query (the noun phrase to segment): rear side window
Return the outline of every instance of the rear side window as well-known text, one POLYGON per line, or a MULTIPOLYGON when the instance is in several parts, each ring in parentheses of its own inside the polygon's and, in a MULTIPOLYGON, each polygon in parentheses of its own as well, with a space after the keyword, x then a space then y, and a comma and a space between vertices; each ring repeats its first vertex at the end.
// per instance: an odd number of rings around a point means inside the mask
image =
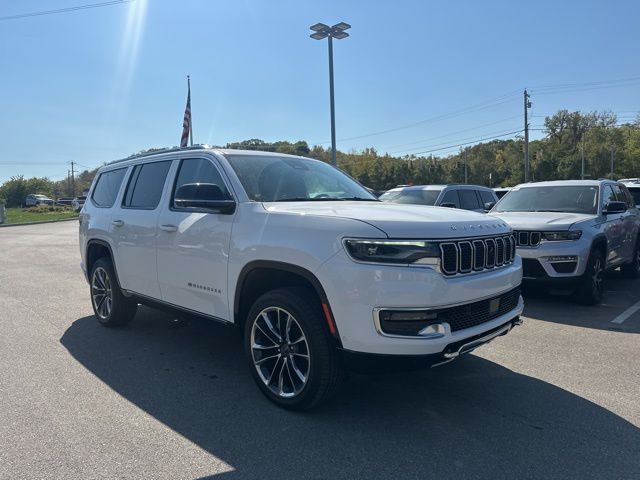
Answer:
POLYGON ((455 205, 456 208, 460 208, 460 201, 458 196, 458 192, 455 190, 450 190, 446 192, 445 193, 442 199, 439 203, 440 203, 440 205, 447 203, 455 205))
POLYGON ((479 203, 475 190, 469 189, 461 189, 458 193, 460 197, 461 207, 462 209, 473 210, 482 208, 479 203))
MULTIPOLYGON (((196 184, 209 184, 213 190, 219 191, 220 200, 228 200, 232 199, 219 171, 211 161, 206 159, 186 159, 181 161, 173 192, 173 196, 182 186, 196 184)), ((174 198, 172 198, 172 208, 178 209, 174 202, 174 198)))
POLYGON ((167 174, 172 161, 157 162, 144 164, 135 166, 129 181, 123 204, 123 207, 143 209, 154 209, 158 206, 162 193, 167 174))
MULTIPOLYGON (((96 206, 106 208, 113 206, 125 174, 127 168, 122 168, 102 173, 98 178, 92 195, 92 199, 96 206)), ((77 197, 83 201, 86 197, 77 197)))

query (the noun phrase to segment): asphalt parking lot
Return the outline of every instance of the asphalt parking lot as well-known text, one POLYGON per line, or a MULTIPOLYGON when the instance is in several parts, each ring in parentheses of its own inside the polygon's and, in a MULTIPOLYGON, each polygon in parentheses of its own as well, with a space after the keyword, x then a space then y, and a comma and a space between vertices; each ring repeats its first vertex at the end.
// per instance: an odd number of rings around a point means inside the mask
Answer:
POLYGON ((303 414, 284 411, 267 402, 254 384, 243 361, 240 339, 234 329, 196 320, 178 323, 168 316, 143 307, 132 324, 124 329, 102 329, 93 318, 87 287, 80 271, 76 222, 0 228, 0 479, 44 478, 87 479, 100 478, 216 478, 403 479, 434 478, 549 479, 553 478, 640 479, 640 311, 627 310, 640 300, 640 280, 630 281, 612 272, 604 305, 583 307, 562 296, 528 291, 524 325, 459 361, 428 371, 368 376, 351 375, 340 398, 319 410, 303 414))

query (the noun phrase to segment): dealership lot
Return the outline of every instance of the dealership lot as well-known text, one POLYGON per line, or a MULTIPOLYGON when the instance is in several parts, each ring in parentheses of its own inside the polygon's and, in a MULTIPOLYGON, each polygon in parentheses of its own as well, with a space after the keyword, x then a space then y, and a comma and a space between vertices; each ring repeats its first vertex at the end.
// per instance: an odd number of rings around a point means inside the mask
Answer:
POLYGON ((640 280, 628 281, 615 272, 610 275, 605 302, 596 308, 579 305, 562 296, 533 291, 526 293, 525 325, 457 362, 429 371, 369 376, 352 375, 339 401, 302 415, 281 410, 264 399, 252 381, 242 356, 240 340, 234 329, 191 319, 181 322, 145 307, 127 329, 104 329, 93 319, 87 286, 80 272, 76 222, 0 228, 0 479, 8 478, 432 478, 640 478, 640 312, 632 308, 640 299, 640 280))

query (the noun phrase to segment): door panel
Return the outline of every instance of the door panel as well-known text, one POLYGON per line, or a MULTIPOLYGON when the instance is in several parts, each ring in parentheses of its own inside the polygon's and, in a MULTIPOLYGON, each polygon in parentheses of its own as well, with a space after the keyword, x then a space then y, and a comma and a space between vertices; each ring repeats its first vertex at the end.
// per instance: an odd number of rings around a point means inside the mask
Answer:
MULTIPOLYGON (((227 320, 231 319, 227 301, 227 273, 231 231, 234 218, 234 214, 224 214, 192 208, 179 208, 173 203, 173 193, 162 208, 158 221, 160 228, 158 235, 158 277, 163 301, 188 309, 227 320)), ((171 189, 174 193, 184 184, 205 183, 217 186, 224 198, 232 199, 229 190, 216 165, 209 158, 191 158, 181 160, 171 189)))
MULTIPOLYGON (((604 216, 605 220, 603 226, 608 242, 608 249, 607 264, 612 265, 619 264, 622 258, 623 238, 623 227, 622 214, 609 214, 604 216)), ((601 202, 602 210, 611 201, 617 201, 617 199, 611 185, 605 184, 602 189, 601 202)))
POLYGON ((161 295, 157 277, 157 221, 160 202, 163 196, 168 171, 172 161, 163 161, 137 165, 132 170, 122 204, 115 209, 112 216, 111 233, 116 249, 116 259, 118 274, 122 288, 159 300, 161 295))

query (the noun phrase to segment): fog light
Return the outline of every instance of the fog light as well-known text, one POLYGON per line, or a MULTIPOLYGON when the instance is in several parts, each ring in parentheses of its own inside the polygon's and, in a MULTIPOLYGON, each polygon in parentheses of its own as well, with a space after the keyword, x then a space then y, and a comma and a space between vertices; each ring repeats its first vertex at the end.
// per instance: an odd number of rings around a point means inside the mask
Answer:
POLYGON ((420 321, 433 320, 437 318, 437 312, 417 311, 380 311, 380 319, 386 321, 420 321))
POLYGON ((551 262, 576 262, 577 260, 577 256, 550 256, 548 257, 544 257, 546 261, 551 262))

